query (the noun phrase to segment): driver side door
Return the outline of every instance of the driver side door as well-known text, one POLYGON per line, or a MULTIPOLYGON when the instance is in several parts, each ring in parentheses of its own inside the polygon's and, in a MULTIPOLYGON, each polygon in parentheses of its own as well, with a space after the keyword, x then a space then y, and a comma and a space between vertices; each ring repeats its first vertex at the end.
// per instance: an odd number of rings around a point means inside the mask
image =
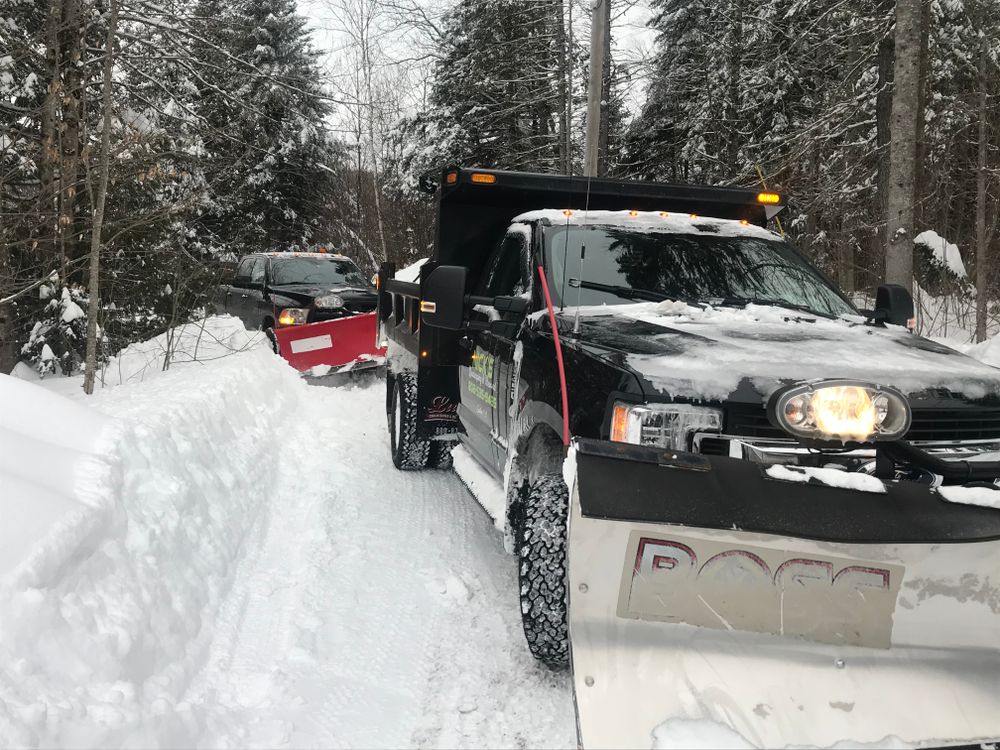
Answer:
MULTIPOLYGON (((460 400, 459 415, 466 432, 463 440, 484 466, 498 477, 502 477, 508 449, 506 441, 508 412, 510 400, 507 385, 513 365, 514 342, 487 331, 468 331, 459 343, 468 350, 469 358, 459 369, 460 400)), ((523 225, 516 225, 509 230, 494 252, 476 289, 476 294, 483 296, 520 295, 527 292, 530 279, 524 260, 529 245, 530 229, 523 225)), ((497 313, 493 309, 479 308, 472 311, 470 319, 485 324, 497 313)))

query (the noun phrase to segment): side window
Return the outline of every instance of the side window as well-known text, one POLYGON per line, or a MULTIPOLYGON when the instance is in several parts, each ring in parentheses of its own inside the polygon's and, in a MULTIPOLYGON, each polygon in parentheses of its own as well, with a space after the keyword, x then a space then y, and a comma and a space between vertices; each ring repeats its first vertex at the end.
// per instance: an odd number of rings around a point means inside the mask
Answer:
POLYGON ((505 236, 490 264, 485 286, 485 291, 488 296, 510 295, 515 296, 523 294, 529 287, 530 275, 528 258, 529 252, 530 229, 524 225, 516 225, 505 236))
POLYGON ((240 262, 236 272, 235 281, 236 284, 246 284, 250 282, 251 270, 255 260, 254 258, 246 258, 240 262))
POLYGON ((263 258, 258 258, 251 272, 250 283, 263 287, 265 279, 265 270, 267 261, 263 258))

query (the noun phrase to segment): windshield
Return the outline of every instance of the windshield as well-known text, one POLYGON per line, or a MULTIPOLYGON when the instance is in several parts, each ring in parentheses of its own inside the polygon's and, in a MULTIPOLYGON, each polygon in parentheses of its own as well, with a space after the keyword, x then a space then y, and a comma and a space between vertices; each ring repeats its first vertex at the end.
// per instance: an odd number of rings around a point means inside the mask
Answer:
POLYGON ((832 316, 857 313, 855 309, 814 269, 784 241, 744 235, 732 236, 712 233, 692 234, 644 232, 605 226, 554 226, 545 228, 546 253, 554 303, 561 306, 623 304, 630 301, 666 299, 719 304, 780 304, 832 316))
POLYGON ((366 287, 371 286, 358 267, 351 261, 343 259, 298 257, 298 258, 272 259, 272 285, 300 284, 343 285, 366 287))

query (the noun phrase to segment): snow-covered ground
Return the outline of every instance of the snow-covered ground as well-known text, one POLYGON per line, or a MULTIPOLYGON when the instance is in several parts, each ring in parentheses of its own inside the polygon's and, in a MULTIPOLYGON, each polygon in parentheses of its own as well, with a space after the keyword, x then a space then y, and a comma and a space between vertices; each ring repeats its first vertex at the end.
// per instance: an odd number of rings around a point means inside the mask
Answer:
POLYGON ((518 612, 516 568, 490 518, 451 472, 398 473, 388 457, 382 382, 331 389, 308 386, 232 320, 223 318, 182 331, 181 364, 162 372, 165 339, 132 348, 117 358, 109 386, 87 401, 77 395, 79 380, 33 383, 0 375, 0 746, 336 747, 573 746, 576 738, 569 678, 534 664, 523 643, 518 612))

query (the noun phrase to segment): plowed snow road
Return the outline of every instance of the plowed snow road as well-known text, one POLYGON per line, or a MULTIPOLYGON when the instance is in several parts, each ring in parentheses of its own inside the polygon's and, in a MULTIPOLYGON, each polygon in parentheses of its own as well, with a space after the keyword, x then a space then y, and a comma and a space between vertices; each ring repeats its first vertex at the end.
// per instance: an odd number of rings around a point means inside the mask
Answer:
POLYGON ((379 382, 360 388, 312 388, 302 412, 289 415, 288 430, 278 441, 283 457, 274 496, 269 498, 224 606, 206 666, 188 691, 186 702, 204 717, 201 745, 211 747, 571 747, 576 741, 568 676, 537 666, 524 648, 518 613, 516 567, 490 520, 452 472, 398 473, 390 463, 384 419, 384 386, 379 382))

